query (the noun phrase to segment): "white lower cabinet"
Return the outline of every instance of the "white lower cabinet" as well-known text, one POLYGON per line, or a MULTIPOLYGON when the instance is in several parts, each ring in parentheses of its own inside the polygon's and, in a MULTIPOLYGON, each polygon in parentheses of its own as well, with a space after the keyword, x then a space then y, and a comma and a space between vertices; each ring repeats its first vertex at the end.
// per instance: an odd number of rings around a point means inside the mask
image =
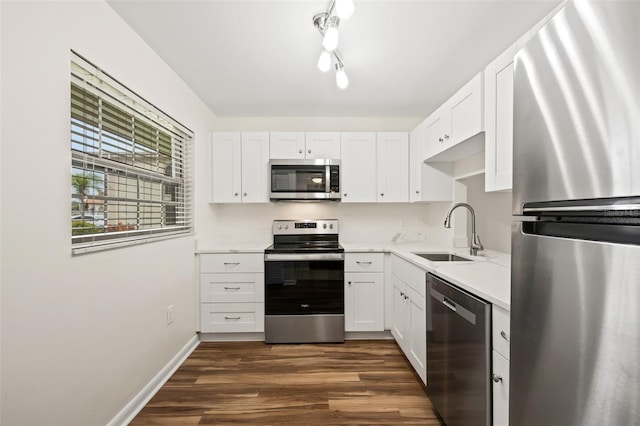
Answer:
POLYGON ((204 333, 251 332, 264 332, 264 272, 263 255, 259 253, 222 253, 220 254, 201 254, 199 259, 200 277, 200 331, 204 333))
POLYGON ((493 304, 492 309, 492 339, 493 345, 492 360, 493 364, 492 373, 493 406, 493 426, 505 426, 509 424, 509 367, 510 345, 510 316, 509 312, 493 304))
POLYGON ((393 318, 391 332, 403 352, 425 385, 426 383, 426 302, 424 293, 426 285, 426 272, 420 268, 392 254, 391 261, 391 272, 390 277, 393 290, 393 318))
POLYGON ((509 423, 509 360, 502 356, 495 349, 492 352, 493 369, 492 380, 493 402, 493 426, 507 426, 509 423))
POLYGON ((383 253, 345 253, 345 331, 384 331, 384 284, 383 253))

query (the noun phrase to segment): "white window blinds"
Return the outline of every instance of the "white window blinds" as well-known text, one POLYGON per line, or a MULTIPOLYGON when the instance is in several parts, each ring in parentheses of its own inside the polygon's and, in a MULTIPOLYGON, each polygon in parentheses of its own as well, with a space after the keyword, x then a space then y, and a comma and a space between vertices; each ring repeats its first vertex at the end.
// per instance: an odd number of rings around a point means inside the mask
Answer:
POLYGON ((72 51, 71 72, 71 216, 72 250, 74 254, 132 244, 189 233, 192 229, 192 197, 191 148, 192 132, 76 53, 72 51))

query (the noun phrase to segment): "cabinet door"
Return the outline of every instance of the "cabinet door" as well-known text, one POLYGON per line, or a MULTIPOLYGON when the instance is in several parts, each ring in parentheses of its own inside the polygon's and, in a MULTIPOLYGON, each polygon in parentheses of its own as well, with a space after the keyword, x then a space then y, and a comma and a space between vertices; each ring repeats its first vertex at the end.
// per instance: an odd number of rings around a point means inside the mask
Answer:
POLYGON ((396 276, 392 275, 390 277, 393 287, 393 318, 391 330, 393 336, 400 347, 405 353, 406 342, 409 337, 407 336, 409 316, 406 308, 408 304, 408 296, 406 295, 405 286, 396 276))
POLYGON ((386 132, 377 134, 377 201, 382 202, 406 202, 410 199, 408 195, 409 189, 409 155, 408 134, 405 132, 386 132))
POLYGON ((306 141, 306 150, 305 155, 307 159, 340 159, 341 152, 340 151, 340 132, 307 132, 305 137, 306 141))
POLYGON ((249 133, 242 133, 242 202, 268 202, 268 177, 269 147, 269 133, 265 132, 253 132, 249 133))
POLYGON ((433 113, 425 120, 427 152, 427 157, 430 157, 444 150, 444 143, 445 141, 444 136, 450 126, 448 110, 449 108, 447 104, 444 104, 433 113))
POLYGON ((481 72, 464 86, 448 101, 450 118, 450 130, 445 132, 444 136, 445 142, 445 149, 457 144, 483 131, 483 73, 481 72))
POLYGON ((484 74, 485 141, 485 188, 486 192, 493 191, 508 190, 512 188, 513 123, 513 83, 514 57, 516 53, 526 42, 529 38, 529 31, 486 67, 484 74))
POLYGON ((215 203, 228 203, 241 202, 241 181, 242 177, 241 158, 241 134, 237 132, 221 133, 211 133, 211 172, 212 186, 211 201, 215 203))
POLYGON ((421 379, 426 385, 426 321, 425 298, 412 291, 411 289, 407 289, 409 297, 409 339, 408 358, 421 379))
POLYGON ((345 273, 345 331, 384 331, 384 298, 383 277, 383 273, 345 273))
POLYGON ((423 122, 412 131, 409 136, 409 153, 410 157, 409 174, 409 201, 412 202, 422 201, 422 166, 426 157, 426 126, 423 122))
POLYGON ((375 202, 377 198, 376 195, 376 160, 377 156, 376 145, 376 134, 372 132, 348 132, 341 134, 341 178, 342 202, 375 202))
POLYGON ((269 157, 272 159, 305 159, 305 133, 301 132, 271 132, 270 135, 269 157))
POLYGON ((508 426, 509 422, 509 361, 494 350, 492 353, 493 367, 492 381, 493 399, 493 426, 508 426))

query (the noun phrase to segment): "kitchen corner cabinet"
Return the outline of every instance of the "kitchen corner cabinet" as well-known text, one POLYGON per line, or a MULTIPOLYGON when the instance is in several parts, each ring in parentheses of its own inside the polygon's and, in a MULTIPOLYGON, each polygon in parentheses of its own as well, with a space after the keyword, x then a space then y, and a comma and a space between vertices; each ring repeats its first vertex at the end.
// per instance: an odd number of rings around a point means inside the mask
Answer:
POLYGON ((507 426, 509 423, 509 365, 510 343, 510 316, 509 312, 493 304, 492 309, 492 339, 493 343, 492 360, 493 364, 492 371, 493 411, 493 426, 507 426))
POLYGON ((393 290, 393 316, 391 332, 403 352, 422 381, 426 384, 426 303, 425 295, 426 285, 426 271, 392 254, 391 259, 391 272, 390 277, 393 290))
POLYGON ((228 132, 220 133, 216 132, 211 134, 212 202, 216 203, 269 202, 268 190, 269 132, 228 132))
POLYGON ((483 106, 483 73, 481 71, 425 120, 427 144, 427 157, 435 161, 455 161, 482 151, 481 144, 477 143, 471 145, 459 146, 459 144, 484 131, 483 106), (457 146, 457 150, 451 153, 446 152, 457 146))
POLYGON ((414 129, 410 134, 410 157, 409 202, 415 202, 438 201, 452 201, 454 192, 453 169, 453 163, 424 163, 427 156, 426 131, 426 122, 423 122, 414 129))
POLYGON ((264 332, 264 262, 262 253, 222 253, 220 254, 199 254, 200 284, 200 331, 204 333, 247 332, 264 332))
POLYGON ((518 50, 523 47, 529 38, 529 31, 500 55, 485 68, 484 75, 485 141, 485 192, 493 191, 510 190, 512 186, 512 178, 513 168, 512 164, 513 142, 513 87, 514 57, 518 50))
POLYGON ((345 331, 384 331, 384 253, 345 253, 345 331))
POLYGON ((404 132, 381 132, 376 134, 377 142, 377 202, 409 202, 409 144, 408 133, 404 132))
POLYGON ((269 155, 271 159, 340 159, 340 132, 270 132, 270 153, 269 155))

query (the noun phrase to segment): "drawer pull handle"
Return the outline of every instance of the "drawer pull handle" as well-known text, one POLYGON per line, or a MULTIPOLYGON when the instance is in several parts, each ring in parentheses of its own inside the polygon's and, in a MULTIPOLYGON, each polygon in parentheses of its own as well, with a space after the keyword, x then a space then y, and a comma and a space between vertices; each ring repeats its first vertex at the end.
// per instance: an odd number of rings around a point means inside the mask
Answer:
POLYGON ((502 338, 508 342, 510 342, 510 340, 506 333, 504 332, 506 331, 501 331, 500 334, 502 338))
POLYGON ((224 262, 224 265, 238 265, 241 263, 239 262, 224 262))
POLYGON ((492 380, 496 383, 503 381, 502 376, 501 376, 494 373, 492 375, 492 380))
POLYGON ((224 316, 225 320, 234 321, 240 320, 241 317, 240 316, 236 317, 230 317, 224 316))
POLYGON ((356 261, 357 264, 362 265, 370 265, 373 263, 370 261, 356 261))
POLYGON ((226 287, 225 285, 224 289, 227 290, 240 290, 241 287, 226 287))

